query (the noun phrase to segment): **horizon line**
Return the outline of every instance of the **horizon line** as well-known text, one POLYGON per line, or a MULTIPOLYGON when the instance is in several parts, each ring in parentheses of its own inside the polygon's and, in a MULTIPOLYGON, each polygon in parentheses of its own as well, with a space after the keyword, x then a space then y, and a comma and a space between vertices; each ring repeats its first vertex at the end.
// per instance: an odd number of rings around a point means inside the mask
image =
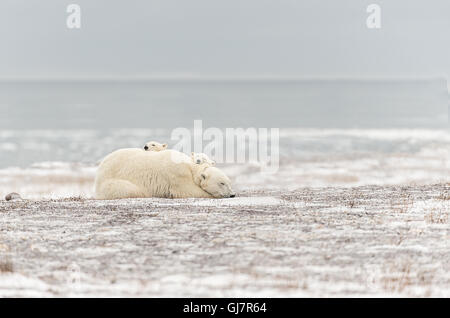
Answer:
POLYGON ((254 76, 256 75, 232 76, 180 75, 150 75, 148 76, 77 76, 63 77, 53 76, 49 77, 35 76, 7 77, 0 77, 0 82, 36 82, 40 81, 45 82, 55 82, 59 81, 64 82, 92 82, 99 81, 122 82, 127 81, 131 82, 158 81, 413 81, 446 81, 450 90, 450 82, 443 76, 427 76, 417 77, 395 76, 288 76, 268 75, 254 76))

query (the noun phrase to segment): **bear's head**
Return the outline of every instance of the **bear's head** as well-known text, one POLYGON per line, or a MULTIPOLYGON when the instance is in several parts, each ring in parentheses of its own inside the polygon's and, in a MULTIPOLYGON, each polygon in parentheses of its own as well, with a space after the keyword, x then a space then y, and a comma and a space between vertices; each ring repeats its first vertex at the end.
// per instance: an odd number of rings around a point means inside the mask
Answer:
POLYGON ((198 182, 199 186, 215 198, 231 198, 236 196, 232 189, 230 179, 219 169, 205 164, 203 169, 199 171, 198 182))
POLYGON ((153 141, 149 141, 151 142, 146 143, 144 147, 144 150, 147 151, 161 151, 167 149, 167 145, 168 146, 165 142, 165 144, 163 144, 153 141))

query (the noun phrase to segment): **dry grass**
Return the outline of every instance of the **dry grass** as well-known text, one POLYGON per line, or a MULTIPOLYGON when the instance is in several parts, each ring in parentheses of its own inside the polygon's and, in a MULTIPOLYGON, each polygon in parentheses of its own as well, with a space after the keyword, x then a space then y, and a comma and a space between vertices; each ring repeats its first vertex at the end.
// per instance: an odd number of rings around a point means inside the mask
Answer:
POLYGON ((448 222, 448 211, 444 211, 440 209, 432 209, 425 217, 425 221, 429 223, 436 224, 447 224, 448 222))
POLYGON ((390 292, 394 292, 399 293, 403 292, 407 287, 413 284, 412 280, 413 280, 411 272, 411 263, 407 262, 408 263, 392 263, 384 267, 384 274, 381 279, 381 283, 384 289, 390 292))
POLYGON ((414 202, 414 197, 409 193, 405 193, 403 191, 399 198, 391 199, 390 202, 391 209, 397 213, 403 213, 401 214, 408 212, 411 207, 413 206, 414 202))
POLYGON ((11 261, 0 261, 0 273, 9 273, 14 271, 13 265, 11 261))
POLYGON ((450 192, 448 191, 444 192, 442 192, 438 197, 439 200, 450 200, 450 192))
POLYGON ((347 199, 346 204, 349 208, 351 208, 355 207, 356 203, 356 201, 354 200, 348 200, 347 199))
POLYGON ((59 199, 55 199, 49 201, 58 202, 85 202, 87 199, 84 197, 80 195, 79 196, 75 196, 59 199))

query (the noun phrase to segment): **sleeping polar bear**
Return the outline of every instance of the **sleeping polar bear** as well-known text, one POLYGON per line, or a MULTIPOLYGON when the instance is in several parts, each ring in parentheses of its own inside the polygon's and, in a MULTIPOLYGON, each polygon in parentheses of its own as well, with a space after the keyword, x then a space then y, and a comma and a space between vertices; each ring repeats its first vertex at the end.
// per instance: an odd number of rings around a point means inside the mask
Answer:
POLYGON ((95 199, 145 198, 150 197, 173 198, 219 198, 234 197, 229 178, 220 170, 207 164, 198 165, 193 163, 190 157, 180 152, 173 150, 167 150, 159 152, 147 151, 135 148, 119 149, 109 155, 100 163, 95 182, 95 199))

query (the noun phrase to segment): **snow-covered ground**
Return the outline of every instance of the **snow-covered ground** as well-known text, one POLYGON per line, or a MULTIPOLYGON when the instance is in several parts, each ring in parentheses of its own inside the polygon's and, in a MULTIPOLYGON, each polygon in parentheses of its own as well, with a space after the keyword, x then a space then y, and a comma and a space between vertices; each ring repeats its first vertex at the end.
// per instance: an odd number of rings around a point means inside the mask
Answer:
POLYGON ((243 191, 238 198, 221 200, 201 199, 143 199, 108 201, 87 200, 76 198, 52 200, 0 202, 0 296, 136 296, 243 297, 316 296, 427 296, 450 297, 450 184, 426 186, 386 186, 303 188, 292 191, 243 191))

